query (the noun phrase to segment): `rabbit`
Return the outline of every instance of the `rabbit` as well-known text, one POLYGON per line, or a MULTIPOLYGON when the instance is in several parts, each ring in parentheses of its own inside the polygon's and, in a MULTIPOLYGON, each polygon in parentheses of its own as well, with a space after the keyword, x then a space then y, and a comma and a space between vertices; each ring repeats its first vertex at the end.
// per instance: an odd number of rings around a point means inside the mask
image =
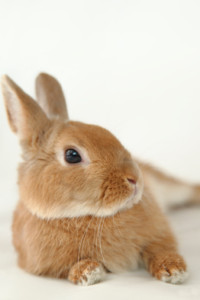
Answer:
POLYGON ((102 127, 69 120, 64 94, 58 81, 50 75, 41 72, 36 79, 36 96, 37 102, 25 93, 6 75, 2 77, 1 86, 9 124, 13 132, 18 135, 22 151, 22 159, 18 171, 19 201, 14 212, 12 225, 13 243, 18 255, 18 265, 23 269, 33 274, 67 279, 74 284, 83 285, 91 285, 103 280, 108 272, 118 273, 128 270, 133 270, 142 264, 156 278, 165 282, 174 284, 183 283, 188 277, 186 263, 178 251, 177 242, 164 213, 164 208, 185 203, 200 203, 200 187, 182 182, 168 176, 151 166, 137 160, 128 152, 114 135, 102 127))

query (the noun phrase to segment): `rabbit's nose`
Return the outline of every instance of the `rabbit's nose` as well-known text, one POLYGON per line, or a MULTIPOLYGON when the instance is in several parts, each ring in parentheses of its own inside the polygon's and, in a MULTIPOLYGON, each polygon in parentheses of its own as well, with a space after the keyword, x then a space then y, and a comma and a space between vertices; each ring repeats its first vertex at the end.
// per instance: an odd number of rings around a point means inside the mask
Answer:
POLYGON ((133 178, 127 178, 128 182, 135 185, 136 184, 136 180, 133 178))

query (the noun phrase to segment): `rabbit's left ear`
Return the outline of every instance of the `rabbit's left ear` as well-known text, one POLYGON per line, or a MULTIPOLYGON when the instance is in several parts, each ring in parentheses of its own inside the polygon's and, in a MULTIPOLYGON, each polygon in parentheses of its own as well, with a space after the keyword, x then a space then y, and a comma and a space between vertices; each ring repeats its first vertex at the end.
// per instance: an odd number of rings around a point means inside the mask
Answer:
POLYGON ((38 102, 49 118, 57 118, 63 120, 67 120, 69 119, 65 100, 64 94, 62 90, 61 86, 57 80, 53 77, 45 73, 41 73, 37 76, 35 85, 36 91, 36 97, 38 102))

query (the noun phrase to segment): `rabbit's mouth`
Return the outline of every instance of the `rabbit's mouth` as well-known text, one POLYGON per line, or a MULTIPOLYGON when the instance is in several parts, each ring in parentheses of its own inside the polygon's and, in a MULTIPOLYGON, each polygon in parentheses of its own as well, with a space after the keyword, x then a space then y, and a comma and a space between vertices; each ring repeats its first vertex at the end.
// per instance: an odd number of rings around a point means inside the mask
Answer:
POLYGON ((132 192, 127 196, 119 201, 115 200, 112 204, 108 205, 105 205, 105 202, 101 207, 95 215, 99 217, 106 217, 114 215, 119 212, 122 211, 129 209, 130 209, 135 205, 139 203, 142 198, 143 190, 143 184, 142 180, 136 184, 132 192))
POLYGON ((124 210, 132 208, 133 206, 134 205, 139 203, 142 197, 143 190, 143 186, 138 187, 138 185, 136 185, 133 193, 131 196, 127 197, 123 204, 123 206, 121 210, 124 210))
POLYGON ((124 207, 126 208, 130 208, 135 204, 137 204, 140 200, 141 197, 138 196, 138 192, 139 193, 137 185, 136 185, 134 189, 134 190, 133 194, 126 199, 124 203, 124 207))

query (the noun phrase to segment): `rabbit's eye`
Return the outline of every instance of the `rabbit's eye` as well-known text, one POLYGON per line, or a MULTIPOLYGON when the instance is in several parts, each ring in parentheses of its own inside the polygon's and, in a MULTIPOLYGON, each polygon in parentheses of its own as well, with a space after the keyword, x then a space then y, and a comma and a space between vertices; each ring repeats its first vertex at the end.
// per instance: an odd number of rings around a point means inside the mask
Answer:
POLYGON ((65 152, 65 160, 69 163, 77 163, 81 162, 81 157, 77 151, 73 149, 67 149, 65 152))

